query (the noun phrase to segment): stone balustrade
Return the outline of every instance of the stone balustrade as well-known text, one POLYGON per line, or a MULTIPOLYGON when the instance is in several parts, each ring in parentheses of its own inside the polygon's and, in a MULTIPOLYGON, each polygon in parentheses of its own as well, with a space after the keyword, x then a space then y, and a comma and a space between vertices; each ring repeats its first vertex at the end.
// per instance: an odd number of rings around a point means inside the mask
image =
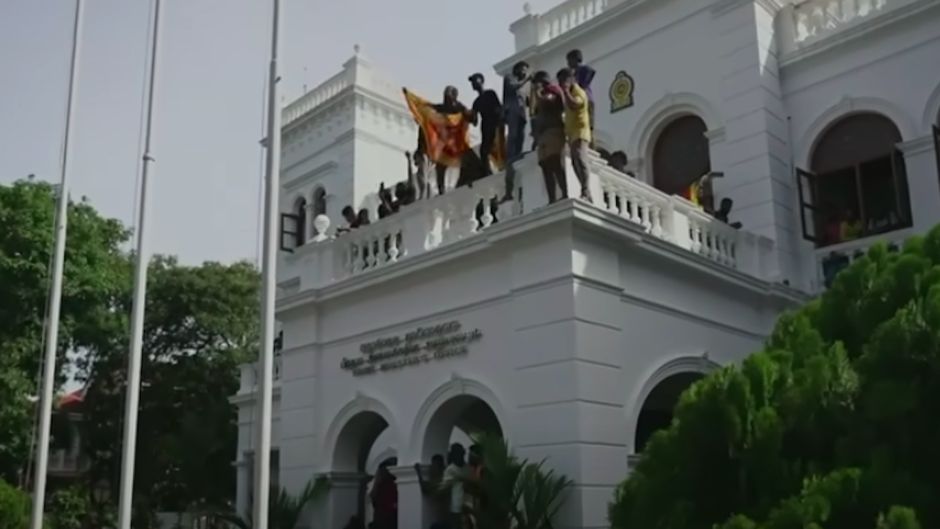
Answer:
MULTIPOLYGON (((498 173, 474 183, 473 187, 461 187, 440 195, 405 206, 399 212, 361 228, 329 237, 321 235, 281 259, 279 281, 293 292, 321 287, 388 267, 405 260, 475 236, 498 222, 505 222, 547 206, 548 200, 542 176, 534 155, 529 154, 517 163, 517 201, 498 204, 491 199, 504 195, 504 173, 498 173)), ((743 230, 735 229, 715 219, 683 198, 665 194, 651 186, 609 167, 595 153, 589 163, 592 174, 591 191, 596 200, 594 206, 631 223, 654 239, 660 240, 724 266, 761 279, 776 280, 772 241, 743 230)), ((568 160, 568 185, 571 195, 578 196, 579 185, 568 160)), ((328 217, 322 216, 316 220, 320 233, 336 233, 328 227, 328 217)))
POLYGON ((324 103, 342 92, 353 84, 353 77, 351 69, 345 69, 319 85, 285 107, 282 112, 282 127, 286 127, 310 111, 324 103))
MULTIPOLYGON (((240 365, 240 386, 239 393, 252 392, 256 390, 260 376, 260 366, 255 362, 251 362, 240 365)), ((273 377, 275 381, 280 380, 281 376, 281 371, 282 359, 280 354, 275 354, 274 359, 274 370, 273 377)))
POLYGON ((610 0, 567 0, 538 17, 540 43, 549 41, 592 19, 602 13, 610 5, 610 0))
POLYGON ((860 19, 868 17, 882 10, 889 4, 889 0, 808 0, 793 6, 793 15, 796 32, 795 38, 797 43, 812 39, 823 37, 828 34, 838 31, 841 27, 860 19))
POLYGON ((778 45, 784 57, 879 16, 911 4, 915 0, 803 0, 785 6, 778 16, 777 21, 778 45))
POLYGON ((528 4, 525 5, 525 15, 510 26, 515 38, 515 47, 517 52, 548 42, 576 28, 600 15, 606 10, 625 0, 566 0, 544 13, 540 14, 532 12, 528 4))

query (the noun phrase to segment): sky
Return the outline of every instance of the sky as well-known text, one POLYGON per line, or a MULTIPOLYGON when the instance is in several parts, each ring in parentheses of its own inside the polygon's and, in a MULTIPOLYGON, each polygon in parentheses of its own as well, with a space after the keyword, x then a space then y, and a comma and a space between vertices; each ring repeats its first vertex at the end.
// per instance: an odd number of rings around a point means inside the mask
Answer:
MULTIPOLYGON (((163 0, 161 42, 153 135, 154 164, 149 187, 148 239, 153 252, 178 255, 182 262, 256 260, 261 152, 263 93, 270 50, 270 0, 163 0)), ((393 80, 433 95, 448 83, 467 90, 466 76, 478 70, 497 80, 491 66, 514 52, 509 25, 523 14, 523 0, 282 0, 281 71, 285 104, 339 71, 358 43, 362 54, 393 80)), ((139 171, 142 106, 151 0, 85 0, 70 168, 71 198, 85 197, 103 214, 133 226, 135 187, 139 171)), ((0 185, 31 175, 58 183, 75 0, 0 0, 0 185)), ((535 11, 545 11, 560 0, 528 0, 535 11)))

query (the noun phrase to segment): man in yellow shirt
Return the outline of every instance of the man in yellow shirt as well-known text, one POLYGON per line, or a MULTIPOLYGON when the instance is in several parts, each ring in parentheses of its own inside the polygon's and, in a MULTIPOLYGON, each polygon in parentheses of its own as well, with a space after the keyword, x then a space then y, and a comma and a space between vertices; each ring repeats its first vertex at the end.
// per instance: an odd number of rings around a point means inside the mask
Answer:
POLYGON ((588 99, 586 92, 576 83, 573 71, 567 68, 559 71, 557 77, 563 96, 564 105, 565 133, 567 137, 572 165, 581 186, 581 198, 587 201, 592 202, 589 186, 589 173, 587 164, 588 154, 588 148, 591 142, 591 126, 588 99))

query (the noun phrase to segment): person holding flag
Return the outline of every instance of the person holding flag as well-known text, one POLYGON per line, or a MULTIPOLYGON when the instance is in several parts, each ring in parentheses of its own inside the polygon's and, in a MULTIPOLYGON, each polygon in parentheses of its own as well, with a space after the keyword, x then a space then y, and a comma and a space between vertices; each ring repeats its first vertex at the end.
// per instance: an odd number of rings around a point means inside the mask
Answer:
POLYGON ((470 149, 468 134, 472 113, 458 99, 457 87, 447 86, 444 91, 443 103, 433 104, 403 87, 403 92, 407 105, 419 127, 419 141, 418 150, 435 164, 438 193, 443 194, 445 190, 445 176, 448 168, 460 166, 464 156, 470 149))

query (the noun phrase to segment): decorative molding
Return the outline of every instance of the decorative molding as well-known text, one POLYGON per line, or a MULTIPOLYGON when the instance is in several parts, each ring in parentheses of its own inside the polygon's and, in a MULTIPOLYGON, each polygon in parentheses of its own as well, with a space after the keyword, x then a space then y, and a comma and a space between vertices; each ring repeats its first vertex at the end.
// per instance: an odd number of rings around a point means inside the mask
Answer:
POLYGON ((793 136, 802 139, 799 147, 795 152, 794 160, 796 165, 805 167, 809 165, 812 153, 819 139, 826 130, 842 118, 858 113, 871 112, 880 114, 891 120, 898 128, 903 139, 915 138, 919 136, 912 120, 903 109, 892 102, 881 98, 867 97, 855 97, 843 96, 840 100, 824 111, 815 119, 805 131, 793 136))
POLYGON ((509 422, 501 403, 504 402, 495 392, 486 385, 478 381, 460 377, 457 373, 452 373, 450 380, 439 386, 428 394, 417 411, 411 432, 411 456, 420 461, 428 460, 423 453, 425 449, 425 438, 432 421, 441 407, 454 398, 462 396, 470 396, 478 399, 486 404, 492 411, 503 430, 503 434, 509 436, 509 422))
POLYGON ((907 158, 925 153, 933 153, 935 147, 934 144, 934 139, 932 134, 928 134, 917 138, 903 142, 896 145, 903 153, 906 159, 907 158))
POLYGON ((938 79, 938 83, 927 100, 922 126, 922 131, 931 135, 934 126, 940 126, 940 79, 938 79))
POLYGON ((627 445, 632 448, 629 453, 635 453, 635 439, 639 416, 647 399, 654 389, 661 383, 672 376, 687 373, 696 373, 705 375, 719 368, 719 364, 708 359, 707 351, 703 351, 699 356, 685 355, 677 356, 661 364, 647 372, 643 382, 624 404, 625 409, 632 410, 629 417, 627 426, 628 430, 627 445))
POLYGON ((334 160, 330 160, 321 164, 313 169, 293 178, 286 179, 282 184, 283 191, 290 193, 295 192, 300 188, 308 184, 322 176, 333 172, 337 170, 340 165, 334 160))

